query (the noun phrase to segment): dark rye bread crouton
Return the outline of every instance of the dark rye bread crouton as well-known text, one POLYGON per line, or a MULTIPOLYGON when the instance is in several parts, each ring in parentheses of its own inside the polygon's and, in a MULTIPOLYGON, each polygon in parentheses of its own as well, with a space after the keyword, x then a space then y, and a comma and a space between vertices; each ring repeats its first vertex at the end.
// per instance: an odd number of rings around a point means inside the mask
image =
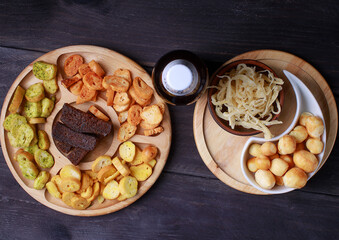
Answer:
POLYGON ((99 135, 106 136, 112 131, 112 126, 111 122, 107 122, 103 120, 97 118, 91 114, 82 111, 73 107, 68 104, 64 104, 63 108, 62 109, 60 120, 67 126, 75 131, 83 133, 87 133, 99 135))
POLYGON ((66 154, 70 152, 72 147, 72 146, 66 143, 58 141, 59 140, 54 140, 56 146, 59 151, 61 151, 61 152, 66 154))
POLYGON ((53 126, 52 133, 52 135, 54 139, 61 142, 66 143, 74 147, 78 147, 89 151, 94 149, 96 145, 97 141, 98 140, 94 137, 90 135, 77 132, 76 132, 64 125, 59 122, 53 126))
POLYGON ((86 155, 89 151, 79 148, 73 148, 69 153, 67 156, 67 158, 71 161, 73 165, 78 165, 80 162, 86 155))

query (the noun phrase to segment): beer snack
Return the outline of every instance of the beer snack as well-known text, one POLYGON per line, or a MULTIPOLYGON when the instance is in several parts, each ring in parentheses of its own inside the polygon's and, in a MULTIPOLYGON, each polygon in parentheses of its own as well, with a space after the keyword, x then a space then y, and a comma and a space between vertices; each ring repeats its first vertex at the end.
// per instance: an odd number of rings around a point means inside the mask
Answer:
POLYGON ((16 89, 14 93, 13 97, 9 106, 8 111, 13 114, 17 112, 21 104, 25 94, 25 89, 23 88, 19 85, 16 89))

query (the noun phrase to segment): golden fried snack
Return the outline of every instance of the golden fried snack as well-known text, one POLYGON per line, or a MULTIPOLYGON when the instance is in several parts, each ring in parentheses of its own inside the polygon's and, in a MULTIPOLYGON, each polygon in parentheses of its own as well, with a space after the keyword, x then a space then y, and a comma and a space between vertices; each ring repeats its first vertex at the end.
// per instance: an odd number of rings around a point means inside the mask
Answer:
POLYGON ((255 157, 257 157, 261 155, 262 154, 261 151, 261 145, 256 143, 252 144, 251 145, 249 148, 249 154, 255 157))
POLYGON ((301 143, 307 139, 308 135, 308 133, 305 127, 300 125, 298 126, 297 126, 288 134, 290 135, 294 137, 295 137, 297 145, 299 143, 301 143))
POLYGON ((124 142, 131 138, 131 137, 135 135, 137 128, 137 126, 128 123, 128 122, 124 122, 120 127, 118 131, 118 137, 119 141, 124 142))
POLYGON ((130 176, 126 176, 122 178, 119 183, 119 189, 120 193, 126 197, 126 198, 130 198, 136 195, 138 188, 138 182, 136 179, 136 178, 130 176))
POLYGON ((77 196, 76 195, 74 192, 65 192, 63 193, 62 194, 62 201, 67 205, 71 207, 72 207, 71 202, 72 198, 77 196))
POLYGON ((131 173, 131 175, 137 179, 139 181, 144 181, 148 179, 152 174, 152 167, 149 165, 145 163, 137 166, 132 166, 130 167, 131 173))
POLYGON ((87 189, 85 189, 82 193, 81 191, 80 196, 87 199, 91 197, 93 193, 93 189, 92 186, 88 186, 87 189))
POLYGON ((14 93, 13 97, 9 106, 8 111, 11 113, 16 113, 18 110, 22 102, 23 98, 25 94, 25 89, 18 85, 14 93))
POLYGON ((93 192, 91 197, 87 199, 90 203, 91 202, 97 198, 99 196, 100 192, 100 182, 95 182, 93 186, 93 192))
POLYGON ((313 114, 308 112, 303 112, 300 116, 299 120, 299 124, 305 127, 306 125, 306 121, 309 116, 313 116, 313 114))
POLYGON ((272 189, 274 186, 276 182, 274 175, 268 170, 264 170, 260 169, 255 173, 255 180, 259 185, 260 186, 265 189, 272 189))
POLYGON ((136 146, 135 152, 135 156, 132 162, 130 162, 130 165, 138 165, 143 163, 142 152, 139 147, 136 146))
POLYGON ((299 151, 294 153, 293 156, 293 160, 296 166, 301 169, 308 173, 312 172, 317 168, 318 164, 318 160, 316 156, 310 152, 305 150, 301 150, 299 151))
POLYGON ((277 153, 271 156, 269 156, 269 159, 272 160, 276 158, 279 158, 281 156, 277 153))
POLYGON ((130 141, 127 141, 123 143, 119 146, 119 154, 121 158, 127 162, 132 162, 134 159, 136 152, 136 148, 135 144, 130 141))
POLYGON ((148 130, 144 130, 144 135, 147 136, 151 136, 159 134, 163 132, 164 131, 163 127, 159 126, 159 127, 152 129, 148 130))
POLYGON ((146 84, 140 77, 135 77, 133 81, 133 87, 135 90, 136 95, 144 99, 150 99, 152 97, 153 93, 153 89, 146 84))
POLYGON ((72 91, 70 92, 77 96, 81 94, 81 90, 84 84, 83 85, 83 81, 79 81, 74 84, 75 85, 70 86, 69 90, 72 91))
POLYGON ((81 172, 79 168, 71 164, 67 165, 65 165, 61 170, 59 176, 60 174, 61 179, 72 178, 74 178, 80 181, 82 176, 81 172))
POLYGON ((128 69, 124 69, 120 68, 116 70, 113 75, 120 77, 121 77, 127 80, 131 83, 132 81, 131 73, 128 69))
POLYGON ((89 207, 91 203, 91 201, 89 201, 86 199, 82 197, 76 196, 74 196, 71 200, 71 206, 75 209, 79 210, 83 210, 89 207))
POLYGON ((142 119, 146 121, 147 123, 154 124, 160 124, 160 123, 163 119, 163 115, 160 110, 158 106, 158 105, 153 104, 155 105, 148 106, 143 108, 143 110, 140 115, 142 119))
POLYGON ((324 125, 322 119, 318 117, 314 116, 311 116, 307 118, 306 123, 306 128, 309 135, 314 138, 320 138, 324 131, 324 125))
POLYGON ((255 164, 257 168, 262 170, 266 170, 270 169, 271 163, 270 159, 267 157, 263 155, 260 156, 255 158, 255 164))
POLYGON ((128 111, 128 115, 127 119, 128 123, 132 124, 133 125, 137 125, 141 122, 142 118, 141 119, 141 114, 143 110, 139 105, 132 105, 129 109, 128 111))
MULTIPOLYGON (((104 184, 103 182, 104 185, 108 183, 113 180, 115 180, 118 176, 122 176, 120 174, 120 172, 116 171, 114 174, 104 179, 104 184)), ((101 188, 102 190, 104 189, 102 188, 101 188)))
POLYGON ((117 94, 116 92, 113 103, 116 105, 125 105, 129 104, 131 100, 130 99, 130 98, 127 93, 128 92, 118 92, 117 94))
POLYGON ((271 161, 271 166, 269 170, 276 176, 283 176, 288 169, 289 168, 289 164, 287 162, 280 158, 276 158, 271 161))
POLYGON ((256 172, 258 169, 255 163, 256 157, 252 157, 254 158, 250 158, 247 162, 247 166, 248 170, 252 172, 256 172))
POLYGON ((280 155, 280 158, 287 162, 289 166, 289 168, 293 168, 295 165, 293 161, 293 160, 292 156, 288 155, 280 155))
POLYGON ((80 73, 81 78, 83 78, 87 73, 92 71, 88 64, 83 63, 85 64, 80 65, 78 69, 79 75, 80 73))
POLYGON ((166 113, 165 112, 165 103, 157 103, 158 106, 162 114, 166 113))
POLYGON ((107 106, 113 106, 114 99, 115 93, 111 88, 107 88, 106 94, 107 102, 107 106))
POLYGON ((105 75, 105 71, 102 68, 99 63, 98 63, 94 60, 93 60, 88 63, 88 64, 91 70, 99 76, 102 77, 105 75))
POLYGON ((125 112, 120 112, 118 115, 118 119, 120 124, 125 123, 123 122, 127 121, 128 115, 128 111, 123 111, 125 112))
POLYGON ((103 183, 105 179, 111 176, 116 172, 117 172, 116 168, 114 166, 110 165, 109 165, 107 166, 106 166, 100 169, 100 171, 98 173, 98 178, 99 182, 103 183))
POLYGON ((73 177, 69 177, 65 178, 61 178, 60 190, 63 192, 75 192, 79 190, 80 190, 81 184, 79 180, 73 177))
POLYGON ((83 78, 79 75, 81 74, 77 74, 71 78, 61 80, 61 84, 66 88, 68 88, 72 86, 81 80, 83 78))
POLYGON ((147 164, 151 166, 153 169, 156 164, 158 162, 154 159, 150 161, 147 163, 147 164))
POLYGON ((64 71, 67 76, 73 76, 78 72, 78 68, 82 65, 84 61, 82 57, 80 55, 76 54, 74 55, 72 55, 67 58, 64 63, 64 71))
POLYGON ((112 162, 115 168, 119 171, 121 175, 126 176, 128 176, 130 174, 130 170, 127 165, 121 162, 119 158, 120 157, 116 157, 112 159, 112 162))
POLYGON ((296 148, 295 152, 299 151, 300 150, 305 150, 305 145, 303 141, 302 143, 298 143, 296 144, 296 148))
POLYGON ((76 104, 80 104, 90 101, 94 98, 96 97, 97 91, 95 90, 90 89, 84 85, 83 86, 80 92, 80 96, 79 94, 76 101, 76 104))
POLYGON ((53 197, 61 199, 61 194, 58 189, 56 185, 52 182, 51 181, 47 183, 46 186, 46 187, 48 191, 53 197))
POLYGON ((284 186, 292 188, 297 188, 299 189, 305 186, 307 182, 307 174, 301 169, 295 167, 295 168, 290 169, 283 177, 284 186))
POLYGON ((110 200, 118 198, 118 197, 120 193, 119 188, 119 183, 114 180, 113 180, 109 182, 104 189, 102 195, 105 199, 109 199, 110 200))
POLYGON ((278 144, 278 148, 279 154, 284 154, 282 155, 290 154, 294 152, 296 148, 296 140, 293 136, 287 135, 286 135, 279 139, 278 144))
POLYGON ((144 120, 141 120, 140 125, 140 127, 146 130, 150 130, 155 128, 159 126, 159 124, 151 124, 144 120))
POLYGON ((80 191, 84 191, 90 186, 94 183, 93 182, 89 175, 86 173, 82 172, 81 177, 81 186, 80 191))
POLYGON ((284 185, 283 181, 283 177, 281 176, 275 176, 276 182, 277 185, 282 186, 284 185))
POLYGON ((129 108, 130 104, 122 105, 117 105, 113 104, 113 107, 115 111, 119 113, 122 112, 127 111, 129 108))
POLYGON ((265 143, 261 145, 260 150, 263 155, 267 156, 271 156, 276 154, 277 150, 277 148, 275 144, 271 142, 265 142, 265 143))
POLYGON ((92 90, 100 90, 104 89, 102 85, 102 81, 103 81, 101 77, 99 76, 94 72, 88 72, 83 78, 83 82, 86 87, 92 90))
POLYGON ((158 153, 158 151, 157 147, 149 145, 149 146, 146 147, 142 152, 142 158, 144 163, 147 163, 156 157, 158 153))
POLYGON ((62 180, 60 176, 58 175, 56 175, 52 177, 50 181, 54 183, 56 185, 59 192, 63 193, 63 191, 61 191, 60 187, 62 180))
POLYGON ((14 158, 14 160, 19 162, 20 163, 22 161, 27 161, 34 162, 34 157, 31 153, 27 152, 22 149, 20 149, 15 153, 14 158))
MULTIPOLYGON (((98 173, 100 170, 102 168, 106 166, 112 165, 111 159, 112 160, 110 156, 106 155, 101 155, 103 156, 99 156, 93 163, 92 166, 92 170, 94 173, 98 173)), ((97 179, 97 176, 96 177, 97 179)))
POLYGON ((46 122, 46 118, 29 118, 28 122, 30 123, 28 124, 41 124, 46 122))
POLYGON ((117 92, 127 92, 128 89, 130 85, 130 83, 124 78, 116 76, 105 76, 103 80, 103 86, 108 88, 109 87, 113 90, 117 92))
POLYGON ((105 121, 109 121, 110 119, 96 107, 93 104, 88 110, 95 116, 100 119, 104 120, 105 121))
POLYGON ((322 141, 320 139, 314 138, 309 138, 306 142, 306 146, 309 151, 313 154, 320 154, 323 150, 324 145, 322 141))
POLYGON ((151 102, 152 97, 148 99, 143 99, 145 98, 140 97, 137 95, 135 90, 133 86, 133 85, 129 88, 128 92, 133 99, 141 106, 146 106, 150 104, 151 102))

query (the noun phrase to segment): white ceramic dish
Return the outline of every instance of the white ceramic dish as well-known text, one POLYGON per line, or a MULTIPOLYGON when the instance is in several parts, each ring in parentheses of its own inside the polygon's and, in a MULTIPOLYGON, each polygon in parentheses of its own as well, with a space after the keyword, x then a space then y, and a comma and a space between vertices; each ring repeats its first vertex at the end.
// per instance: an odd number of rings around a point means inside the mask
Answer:
MULTIPOLYGON (((271 194, 279 194, 289 192, 295 189, 276 185, 270 190, 264 189, 259 186, 256 182, 254 178, 254 173, 250 172, 247 167, 247 161, 250 157, 248 150, 249 146, 254 143, 258 143, 261 144, 268 141, 273 142, 277 141, 283 136, 289 133, 296 125, 302 112, 310 112, 314 115, 324 119, 322 111, 318 103, 312 93, 302 81, 294 75, 284 69, 284 73, 290 82, 292 86, 295 93, 297 106, 292 123, 283 133, 269 140, 266 140, 262 138, 254 137, 250 137, 247 141, 242 151, 241 160, 241 166, 242 172, 245 177, 250 184, 257 189, 263 192, 271 194)), ((313 172, 308 174, 308 180, 317 172, 322 163, 323 158, 324 150, 320 154, 317 155, 319 162, 317 169, 313 172)), ((326 127, 324 122, 325 129, 322 136, 322 140, 324 144, 324 148, 325 150, 326 142, 326 127)))

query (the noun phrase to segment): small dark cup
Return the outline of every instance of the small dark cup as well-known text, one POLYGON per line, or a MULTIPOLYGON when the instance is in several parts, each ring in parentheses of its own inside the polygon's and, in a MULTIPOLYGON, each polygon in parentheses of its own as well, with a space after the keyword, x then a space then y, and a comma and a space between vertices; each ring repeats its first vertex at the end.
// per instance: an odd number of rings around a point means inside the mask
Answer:
MULTIPOLYGON (((241 126, 235 126, 234 129, 231 128, 228 121, 225 120, 218 117, 215 111, 215 107, 212 103, 211 98, 212 95, 218 91, 214 88, 208 88, 208 106, 211 114, 213 118, 221 128, 235 135, 244 136, 249 136, 261 133, 263 132, 257 130, 251 129, 247 129, 241 126)), ((257 71, 268 70, 273 73, 274 76, 277 77, 276 73, 269 67, 263 63, 256 60, 244 59, 246 60, 241 60, 235 61, 225 65, 223 65, 215 72, 211 78, 210 86, 217 86, 220 80, 218 77, 234 69, 240 64, 245 64, 251 67, 255 66, 257 71)), ((281 107, 283 106, 284 98, 284 90, 282 89, 279 94, 278 97, 281 107)), ((275 114, 272 119, 273 120, 277 119, 280 114, 275 114)))

